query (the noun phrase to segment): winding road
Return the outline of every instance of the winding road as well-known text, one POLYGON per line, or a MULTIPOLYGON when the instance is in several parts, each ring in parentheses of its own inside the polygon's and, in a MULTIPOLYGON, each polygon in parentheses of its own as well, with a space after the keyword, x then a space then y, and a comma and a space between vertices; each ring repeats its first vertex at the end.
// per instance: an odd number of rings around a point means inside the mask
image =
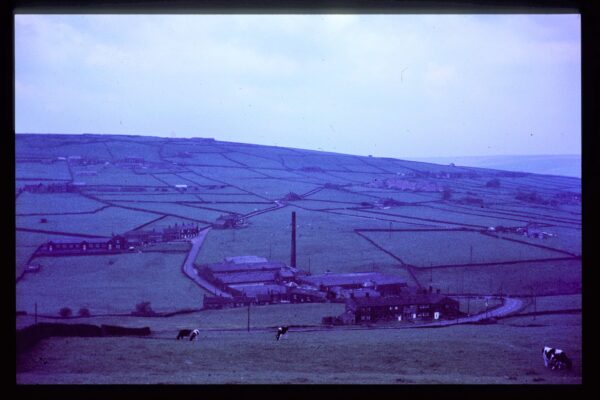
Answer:
POLYGON ((197 271, 194 267, 194 263, 201 247, 207 235, 211 228, 210 227, 200 231, 198 235, 190 240, 192 246, 182 266, 182 270, 186 275, 200 286, 214 295, 230 298, 233 297, 228 293, 222 291, 200 276, 199 276, 197 271))

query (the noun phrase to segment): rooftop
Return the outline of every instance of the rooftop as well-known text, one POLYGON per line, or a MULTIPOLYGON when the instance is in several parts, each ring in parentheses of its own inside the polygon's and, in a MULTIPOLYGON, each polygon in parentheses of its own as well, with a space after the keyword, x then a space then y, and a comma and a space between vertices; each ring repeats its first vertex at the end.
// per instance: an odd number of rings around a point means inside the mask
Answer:
POLYGON ((252 255, 248 255, 246 256, 237 256, 225 257, 224 261, 228 263, 239 264, 263 263, 268 262, 269 261, 265 258, 252 255))
POLYGON ((214 274, 214 277, 220 280, 226 284, 244 283, 259 282, 265 282, 274 281, 276 277, 276 272, 272 271, 253 271, 249 272, 240 272, 228 273, 214 274))
POLYGON ((406 281, 403 279, 395 275, 376 272, 362 272, 360 273, 352 273, 336 274, 330 273, 318 275, 307 276, 300 278, 301 281, 318 286, 322 284, 326 286, 361 285, 365 284, 369 285, 371 281, 378 285, 382 285, 399 284, 406 285, 406 281))
POLYGON ((201 265, 200 267, 208 268, 210 270, 214 273, 229 273, 240 272, 263 271, 269 271, 280 270, 286 268, 285 264, 281 262, 260 262, 262 263, 239 264, 224 264, 220 263, 210 264, 201 265))
POLYGON ((381 306, 404 305, 435 304, 447 300, 456 302, 452 298, 438 294, 429 293, 425 294, 408 294, 399 296, 385 297, 357 297, 346 300, 348 304, 353 304, 357 306, 381 306))

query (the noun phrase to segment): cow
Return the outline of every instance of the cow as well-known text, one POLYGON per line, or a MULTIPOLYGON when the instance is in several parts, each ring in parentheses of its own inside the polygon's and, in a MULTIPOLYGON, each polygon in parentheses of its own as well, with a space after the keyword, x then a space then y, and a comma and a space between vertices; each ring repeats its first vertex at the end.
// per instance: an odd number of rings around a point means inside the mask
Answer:
POLYGON ((288 326, 279 326, 277 330, 276 339, 277 341, 283 336, 286 334, 289 328, 288 326))
POLYGON ((181 330, 180 330, 176 338, 178 340, 188 336, 191 338, 188 340, 192 341, 199 335, 200 331, 197 329, 192 330, 188 329, 183 329, 181 330))
POLYGON ((553 370, 560 370, 565 368, 568 370, 570 370, 572 366, 572 362, 571 361, 563 350, 559 349, 553 348, 547 346, 543 348, 542 353, 545 367, 548 368, 549 367, 553 370))

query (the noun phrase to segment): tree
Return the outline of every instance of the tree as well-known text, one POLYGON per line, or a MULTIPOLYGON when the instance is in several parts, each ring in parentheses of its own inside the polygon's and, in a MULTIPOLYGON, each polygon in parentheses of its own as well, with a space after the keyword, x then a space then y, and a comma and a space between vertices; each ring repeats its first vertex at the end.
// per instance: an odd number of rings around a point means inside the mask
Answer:
POLYGON ((71 316, 72 314, 72 310, 68 307, 64 307, 60 309, 59 314, 61 317, 66 318, 71 316))
POLYGON ((78 315, 82 317, 89 317, 91 315, 89 309, 87 308, 80 308, 78 312, 78 315))
POLYGON ((149 301, 146 301, 136 304, 136 308, 134 312, 132 312, 133 315, 144 316, 149 316, 157 314, 152 310, 152 309, 149 301))

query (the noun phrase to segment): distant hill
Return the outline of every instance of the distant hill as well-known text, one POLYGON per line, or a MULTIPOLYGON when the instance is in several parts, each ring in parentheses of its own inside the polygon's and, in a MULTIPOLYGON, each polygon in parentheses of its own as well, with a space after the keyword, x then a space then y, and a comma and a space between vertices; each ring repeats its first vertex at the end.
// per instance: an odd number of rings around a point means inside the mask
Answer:
POLYGON ((514 171, 528 172, 540 174, 575 177, 581 178, 581 156, 577 155, 536 155, 534 156, 477 156, 451 157, 405 158, 410 160, 443 164, 455 163, 456 165, 514 171))

